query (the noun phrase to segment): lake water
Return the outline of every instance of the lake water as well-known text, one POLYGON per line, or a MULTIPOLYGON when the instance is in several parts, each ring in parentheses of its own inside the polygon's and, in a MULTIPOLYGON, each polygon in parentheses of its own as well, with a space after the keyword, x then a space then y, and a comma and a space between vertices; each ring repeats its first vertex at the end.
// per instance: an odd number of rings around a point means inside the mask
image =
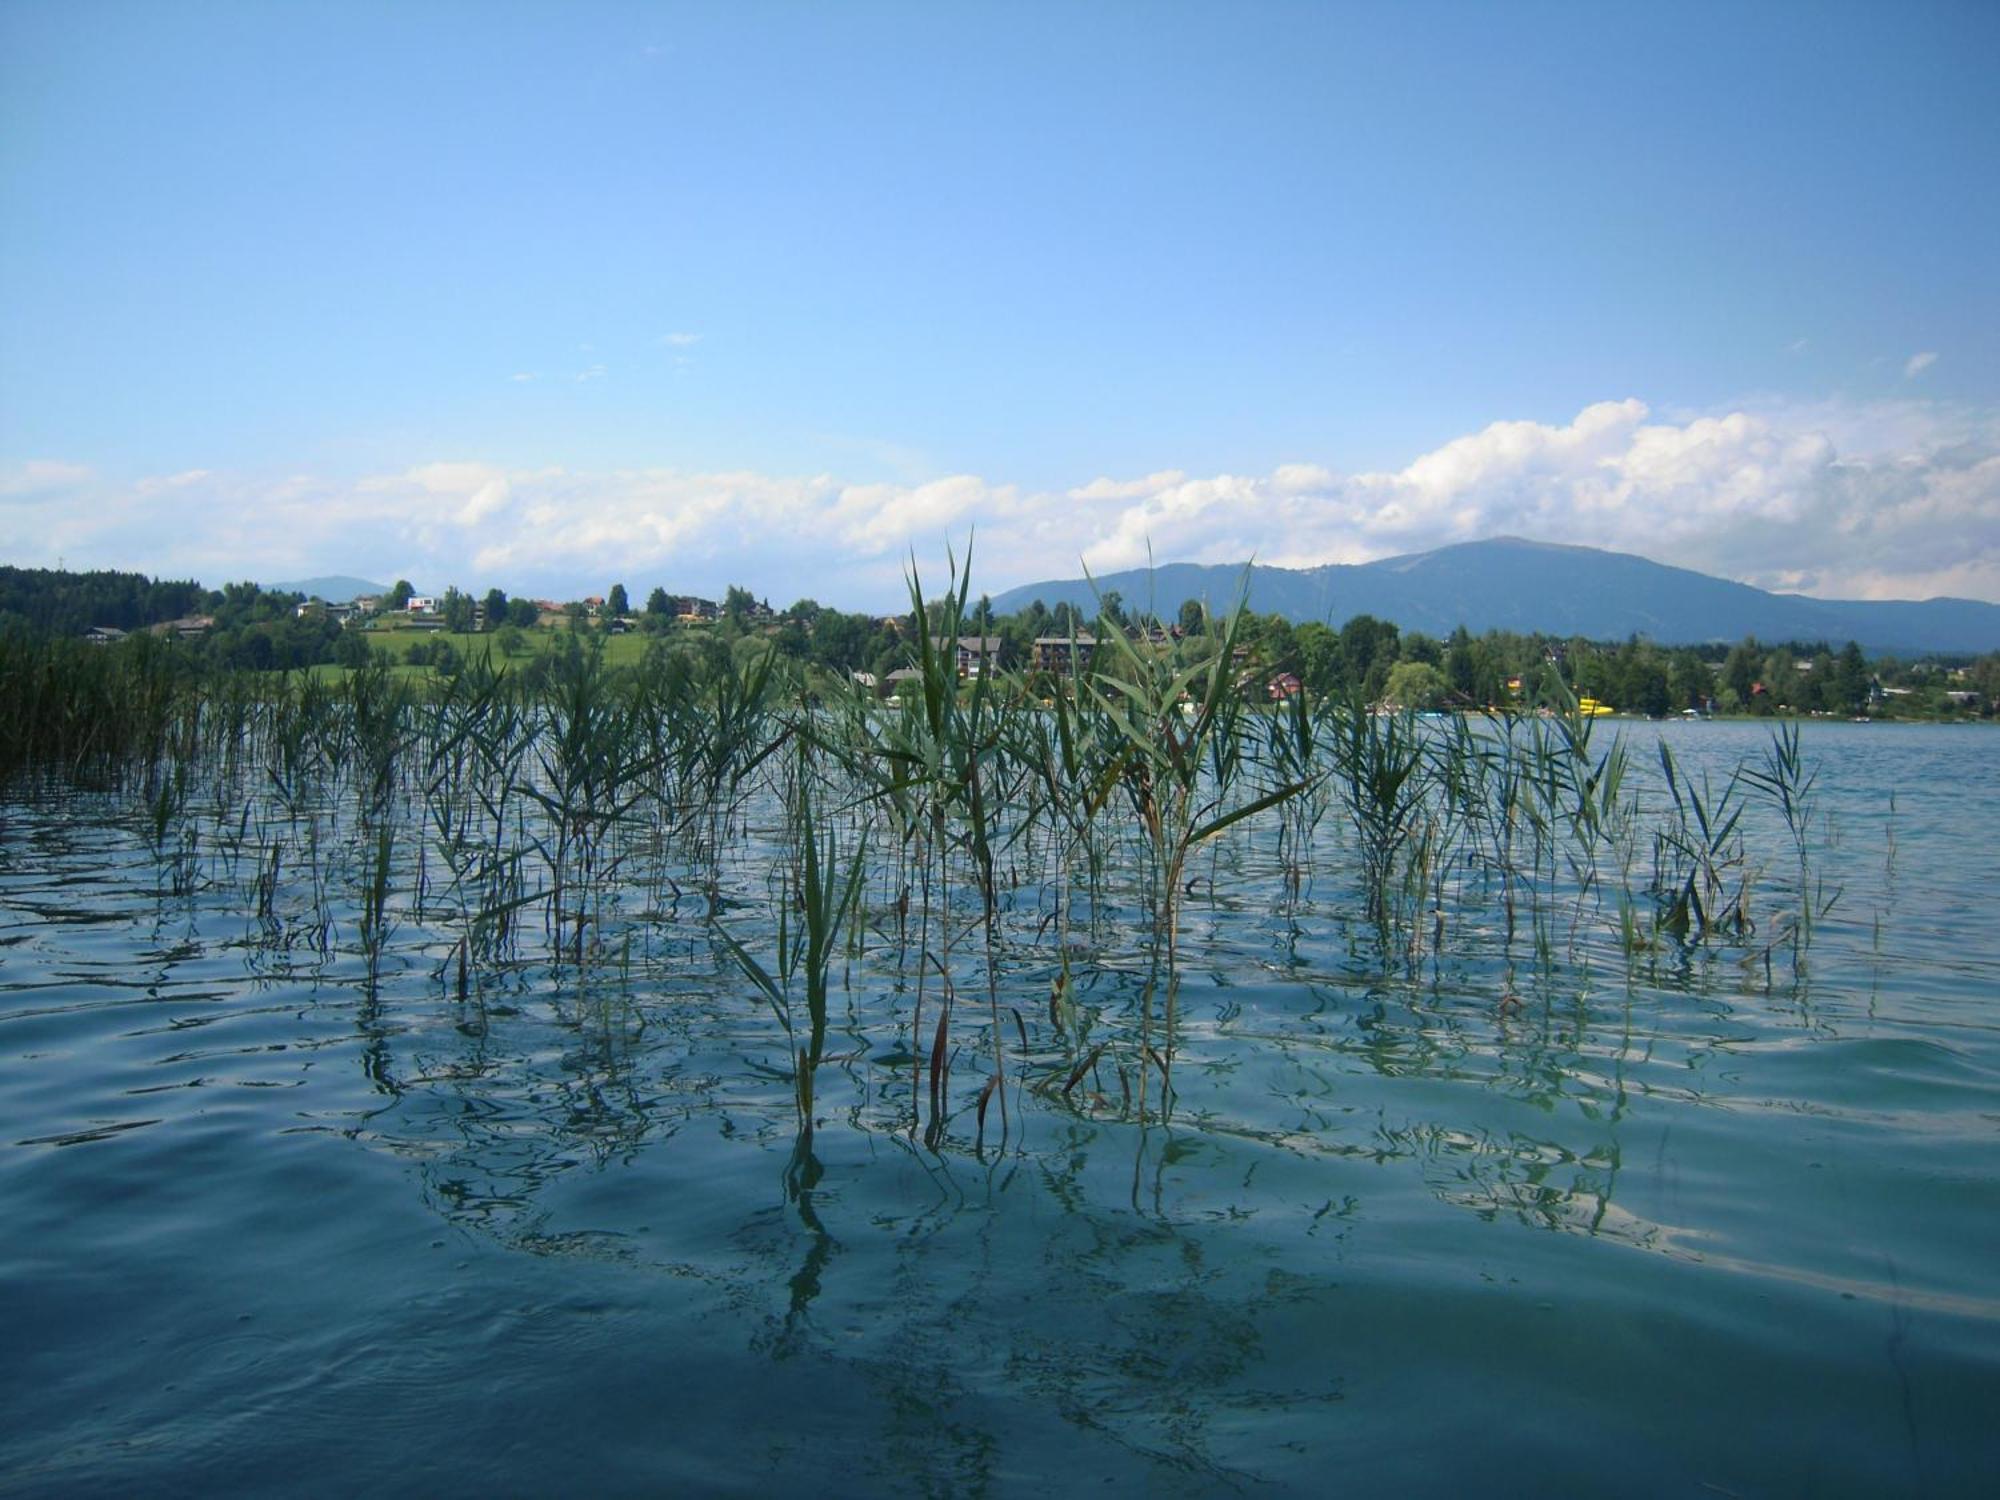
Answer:
MULTIPOLYGON (((259 859, 213 843, 242 809, 220 806, 176 879, 147 837, 145 809, 104 793, 17 792, 0 826, 0 1493, 73 1495, 1339 1493, 1992 1494, 2000 1444, 2000 735, 1981 729, 1806 724, 1803 744, 1820 769, 1816 875, 1839 894, 1802 955, 1743 944, 1626 957, 1607 929, 1572 934, 1541 960, 1457 920, 1414 965, 1371 957, 1333 856, 1295 892, 1260 829, 1224 840, 1187 910, 1177 1104, 1168 1122, 1138 1122, 1103 1068, 1068 1092, 1019 1090, 979 1142, 969 1085, 938 1151, 908 1137, 910 968, 879 938, 838 990, 809 1156, 799 1153, 784 1037, 688 900, 628 913, 643 944, 580 970, 516 963, 472 1006, 455 992, 450 925, 402 898, 375 978, 354 952, 352 902, 310 893, 296 834, 258 902, 259 859)), ((1687 763, 1727 768, 1769 742, 1751 725, 1625 725, 1636 764, 1664 734, 1687 763)), ((1045 1046, 1053 942, 1006 953, 1009 1045, 1045 1046)), ((1130 960, 1074 939, 1074 991, 1113 1024, 1141 983, 1130 960)))

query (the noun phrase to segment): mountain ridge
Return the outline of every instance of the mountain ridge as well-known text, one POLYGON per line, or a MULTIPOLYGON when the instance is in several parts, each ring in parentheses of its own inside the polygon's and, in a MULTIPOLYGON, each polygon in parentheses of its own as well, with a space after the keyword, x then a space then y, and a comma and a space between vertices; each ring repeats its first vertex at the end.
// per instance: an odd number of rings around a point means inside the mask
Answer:
POLYGON ((1098 594, 1116 590, 1126 605, 1169 616, 1189 597, 1226 610, 1246 585, 1251 610, 1338 625, 1361 613, 1442 638, 1461 624, 1476 634, 1492 629, 1612 640, 1640 634, 1664 645, 1697 645, 1755 636, 1764 641, 1856 641, 1872 653, 1977 653, 2000 649, 2000 604, 1946 597, 1917 601, 1832 600, 1773 592, 1629 553, 1505 536, 1394 556, 1363 564, 1327 564, 1308 569, 1175 563, 1081 579, 1043 581, 1006 590, 992 600, 996 612, 1013 613, 1040 599, 1093 611, 1098 594))

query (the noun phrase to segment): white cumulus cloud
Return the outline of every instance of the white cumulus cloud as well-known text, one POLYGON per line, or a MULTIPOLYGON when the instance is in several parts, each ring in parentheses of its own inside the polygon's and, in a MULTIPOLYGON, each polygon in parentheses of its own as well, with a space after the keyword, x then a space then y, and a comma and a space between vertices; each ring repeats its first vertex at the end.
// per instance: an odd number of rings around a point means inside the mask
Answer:
POLYGON ((13 561, 135 567, 172 576, 283 577, 324 570, 557 594, 601 590, 613 582, 699 591, 739 581, 783 604, 804 593, 842 607, 894 607, 912 554, 934 578, 947 549, 973 540, 975 587, 993 593, 1019 583, 1177 561, 1295 565, 1361 561, 1504 533, 1620 550, 1759 584, 1836 597, 1923 597, 1952 594, 2000 600, 2000 413, 1921 401, 1759 405, 1667 417, 1628 397, 1589 405, 1565 421, 1502 420, 1449 440, 1395 468, 1353 473, 1299 460, 1260 473, 1200 475, 1166 467, 1134 477, 1098 475, 1061 488, 1032 491, 990 476, 959 474, 918 482, 860 482, 833 474, 787 475, 741 470, 510 468, 474 459, 434 461, 343 482, 309 474, 270 479, 203 470, 122 484, 53 460, 0 471, 0 546, 13 561))

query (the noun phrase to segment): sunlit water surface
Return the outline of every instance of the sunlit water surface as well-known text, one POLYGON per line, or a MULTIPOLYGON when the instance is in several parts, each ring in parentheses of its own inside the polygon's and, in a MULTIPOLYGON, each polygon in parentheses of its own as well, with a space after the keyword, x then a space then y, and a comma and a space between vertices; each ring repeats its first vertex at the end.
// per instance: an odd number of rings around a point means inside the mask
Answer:
MULTIPOLYGON (((1295 894, 1258 830, 1225 843, 1187 912, 1179 1100, 1169 1122, 1139 1125, 1106 1066, 1071 1090, 1013 1091, 1004 1145, 995 1104, 977 1141, 978 1031, 965 1033, 950 1132, 936 1151, 907 1136, 913 963, 900 967, 883 919, 839 992, 809 1156, 798 1154, 785 1038, 688 899, 633 916, 644 946, 578 969, 524 961, 467 1004, 454 990, 450 927, 403 898, 374 983, 354 950, 348 906, 315 931, 289 890, 263 915, 247 909, 253 877, 210 850, 174 881, 146 837, 144 809, 101 795, 18 792, 0 818, 0 1491, 25 1494, 518 1493, 1988 1493, 2000 1468, 2000 785, 1993 732, 1809 724, 1824 830, 1815 874, 1840 893, 1802 960, 1736 947, 1626 957, 1603 921, 1544 958, 1467 924, 1413 967, 1376 956, 1331 853, 1295 894)), ((1054 938, 1007 950, 1008 1040, 1046 1074, 1054 938)), ((1072 936, 1076 992, 1113 1024, 1141 984, 1135 943, 1072 936)), ((1746 725, 1626 726, 1638 761, 1666 734, 1685 761, 1730 767, 1769 740, 1746 725)))

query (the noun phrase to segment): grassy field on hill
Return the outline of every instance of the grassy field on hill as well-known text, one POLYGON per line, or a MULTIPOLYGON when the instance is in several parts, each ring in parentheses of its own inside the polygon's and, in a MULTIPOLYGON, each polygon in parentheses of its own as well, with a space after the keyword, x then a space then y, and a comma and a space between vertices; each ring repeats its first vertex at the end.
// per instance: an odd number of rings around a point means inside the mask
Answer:
MULTIPOLYGON (((371 649, 389 658, 400 670, 413 673, 427 670, 422 662, 442 642, 460 659, 474 658, 490 652, 495 665, 522 666, 556 649, 571 633, 565 627, 467 633, 378 625, 363 632, 371 649), (413 647, 421 661, 415 665, 410 660, 413 647), (516 649, 510 654, 502 644, 503 640, 516 649)), ((639 664, 652 638, 637 632, 604 637, 593 631, 580 633, 580 638, 591 643, 602 641, 605 665, 616 667, 639 664)))

